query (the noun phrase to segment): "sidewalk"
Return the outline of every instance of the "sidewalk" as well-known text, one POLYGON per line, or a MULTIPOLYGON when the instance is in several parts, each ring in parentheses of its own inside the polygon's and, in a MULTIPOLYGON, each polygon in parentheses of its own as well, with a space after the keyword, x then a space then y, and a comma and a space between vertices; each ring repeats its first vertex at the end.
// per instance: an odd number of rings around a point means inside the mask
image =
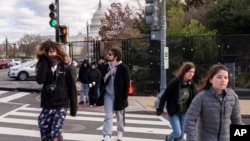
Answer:
MULTIPOLYGON (((126 109, 126 111, 132 113, 151 114, 155 114, 156 109, 155 111, 154 103, 157 98, 153 96, 137 96, 129 95, 128 99, 129 101, 129 105, 126 109)), ((13 90, 18 91, 23 91, 34 92, 34 94, 38 94, 42 86, 33 81, 18 81, 18 83, 14 81, 5 82, 3 81, 1 82, 0 83, 0 90, 4 90, 13 91, 13 90)), ((250 99, 240 99, 239 102, 240 100, 241 113, 242 117, 246 117, 250 118, 250 99)), ((82 104, 84 105, 79 105, 79 108, 83 110, 96 111, 103 112, 103 106, 95 107, 91 108, 86 104, 82 104)))

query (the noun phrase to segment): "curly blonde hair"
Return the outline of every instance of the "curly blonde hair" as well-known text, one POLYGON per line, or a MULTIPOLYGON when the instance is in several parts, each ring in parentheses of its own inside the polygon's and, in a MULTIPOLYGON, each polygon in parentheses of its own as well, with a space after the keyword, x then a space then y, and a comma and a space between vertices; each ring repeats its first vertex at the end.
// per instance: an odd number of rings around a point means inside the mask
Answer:
POLYGON ((53 41, 49 39, 50 40, 46 40, 37 45, 36 48, 35 52, 37 60, 38 58, 39 60, 41 56, 48 56, 48 52, 51 50, 56 50, 59 57, 62 61, 66 63, 70 63, 71 60, 67 53, 65 51, 63 47, 60 43, 56 42, 53 41))

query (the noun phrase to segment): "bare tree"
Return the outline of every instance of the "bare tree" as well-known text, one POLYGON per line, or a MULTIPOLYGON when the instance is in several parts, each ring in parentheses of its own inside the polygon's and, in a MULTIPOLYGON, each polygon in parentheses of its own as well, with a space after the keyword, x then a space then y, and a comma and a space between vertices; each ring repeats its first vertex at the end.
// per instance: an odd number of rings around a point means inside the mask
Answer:
POLYGON ((42 40, 40 36, 38 35, 30 34, 26 34, 20 39, 19 44, 20 42, 19 50, 25 53, 26 57, 32 57, 34 54, 35 49, 36 45, 38 45, 42 40))
POLYGON ((123 8, 121 3, 112 3, 110 9, 108 9, 108 13, 105 13, 105 17, 101 19, 101 24, 102 24, 100 29, 99 34, 102 38, 102 40, 112 40, 112 42, 106 42, 105 47, 105 48, 110 47, 111 47, 118 44, 119 43, 114 40, 127 38, 129 37, 136 34, 138 35, 139 34, 138 30, 133 27, 134 24, 133 23, 134 21, 132 15, 132 11, 127 4, 123 10, 123 8))

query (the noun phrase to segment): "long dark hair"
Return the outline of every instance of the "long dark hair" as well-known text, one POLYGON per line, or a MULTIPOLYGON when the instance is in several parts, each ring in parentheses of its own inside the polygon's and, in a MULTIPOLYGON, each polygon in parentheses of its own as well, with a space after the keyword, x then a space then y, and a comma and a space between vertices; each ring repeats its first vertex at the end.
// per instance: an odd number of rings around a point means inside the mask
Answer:
POLYGON ((225 65, 221 64, 215 64, 213 65, 212 65, 210 69, 208 71, 205 78, 202 81, 200 86, 199 87, 198 92, 203 91, 201 90, 206 90, 210 88, 212 84, 210 83, 210 79, 214 77, 214 75, 216 75, 220 70, 224 70, 228 72, 228 79, 229 81, 227 86, 229 89, 230 85, 230 72, 229 70, 225 65))
POLYGON ((177 71, 174 72, 174 75, 177 77, 183 78, 183 77, 187 71, 188 72, 190 69, 194 68, 195 69, 196 68, 194 64, 195 63, 189 62, 184 62, 177 71))

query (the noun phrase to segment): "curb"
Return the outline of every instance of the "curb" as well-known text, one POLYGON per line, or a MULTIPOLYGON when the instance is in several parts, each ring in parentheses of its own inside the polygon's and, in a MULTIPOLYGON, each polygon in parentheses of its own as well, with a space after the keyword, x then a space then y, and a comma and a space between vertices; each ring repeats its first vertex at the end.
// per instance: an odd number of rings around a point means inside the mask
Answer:
POLYGON ((4 87, 0 87, 0 90, 13 91, 29 92, 34 92, 38 93, 41 92, 41 88, 12 88, 4 87))

